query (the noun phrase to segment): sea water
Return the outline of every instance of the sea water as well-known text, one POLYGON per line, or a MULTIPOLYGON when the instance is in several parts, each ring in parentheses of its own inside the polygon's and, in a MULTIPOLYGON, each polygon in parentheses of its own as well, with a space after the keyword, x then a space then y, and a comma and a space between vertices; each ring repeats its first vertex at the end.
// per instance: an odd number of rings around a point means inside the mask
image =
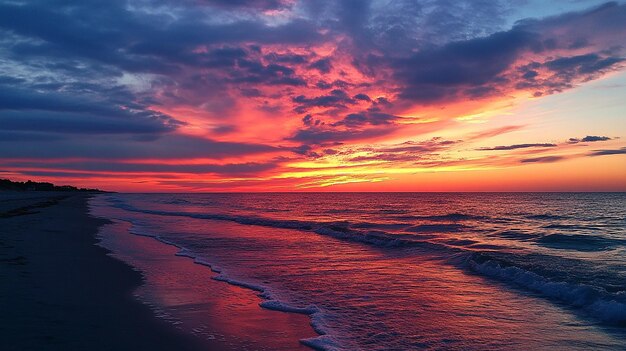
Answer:
POLYGON ((264 299, 258 307, 308 315, 319 337, 301 340, 303 344, 322 350, 522 350, 535 349, 580 350, 626 350, 626 193, 277 193, 255 194, 103 194, 91 199, 92 212, 99 216, 130 223, 129 235, 149 236, 179 248, 178 255, 188 257, 218 273, 215 279, 249 289, 264 299))

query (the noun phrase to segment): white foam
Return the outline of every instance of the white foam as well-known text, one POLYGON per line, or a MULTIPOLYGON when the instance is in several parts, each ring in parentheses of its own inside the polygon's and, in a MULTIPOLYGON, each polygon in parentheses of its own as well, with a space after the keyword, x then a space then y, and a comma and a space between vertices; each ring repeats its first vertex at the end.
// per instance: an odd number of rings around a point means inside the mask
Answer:
POLYGON ((626 322, 626 304, 622 301, 618 301, 619 296, 612 295, 604 291, 594 287, 582 284, 575 284, 558 281, 552 281, 542 276, 515 266, 502 266, 500 263, 490 260, 480 263, 470 260, 469 263, 471 269, 484 275, 504 281, 512 282, 525 288, 542 294, 547 297, 559 300, 575 307, 581 308, 588 312, 595 317, 605 322, 621 324, 626 322))
POLYGON ((128 204, 121 202, 116 202, 114 206, 129 211, 156 215, 169 216, 179 216, 200 219, 229 221, 235 222, 240 224, 309 231, 322 235, 333 237, 339 239, 362 243, 378 247, 423 247, 428 249, 443 250, 456 250, 448 245, 424 240, 419 240, 416 236, 411 240, 407 240, 401 236, 388 233, 381 231, 363 231, 352 229, 346 222, 320 222, 296 220, 283 220, 251 216, 245 216, 210 213, 183 212, 141 209, 136 208, 128 204))
POLYGON ((323 335, 313 338, 301 339, 300 342, 304 345, 316 350, 323 351, 337 351, 341 350, 341 349, 335 340, 331 337, 327 335, 323 335))
POLYGON ((265 292, 266 289, 263 286, 254 284, 247 282, 242 281, 229 278, 222 273, 220 275, 213 277, 214 280, 221 281, 237 286, 260 292, 265 292))
POLYGON ((295 307, 276 300, 269 300, 267 301, 260 302, 260 306, 267 309, 285 312, 304 314, 310 315, 320 311, 316 306, 311 305, 306 307, 295 307))

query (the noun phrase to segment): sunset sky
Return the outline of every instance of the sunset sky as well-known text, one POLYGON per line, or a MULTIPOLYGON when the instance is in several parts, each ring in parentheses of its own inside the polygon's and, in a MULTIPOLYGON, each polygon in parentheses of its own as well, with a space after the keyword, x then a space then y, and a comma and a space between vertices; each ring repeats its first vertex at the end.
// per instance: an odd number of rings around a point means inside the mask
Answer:
POLYGON ((0 0, 0 178, 46 181, 120 191, 566 191, 626 191, 626 3, 594 1, 388 0, 356 1, 292 0, 140 0, 132 1, 0 0))

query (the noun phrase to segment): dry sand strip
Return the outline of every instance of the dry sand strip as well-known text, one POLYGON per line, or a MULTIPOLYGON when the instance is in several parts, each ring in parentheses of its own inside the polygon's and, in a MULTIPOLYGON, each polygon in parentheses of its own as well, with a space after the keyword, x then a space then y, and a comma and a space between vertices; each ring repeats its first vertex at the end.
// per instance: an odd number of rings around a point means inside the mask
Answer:
POLYGON ((0 315, 0 350, 207 350, 207 346, 194 336, 184 335, 164 321, 156 319, 148 307, 133 299, 131 291, 141 284, 141 276, 125 264, 107 255, 108 250, 95 245, 97 229, 107 221, 91 217, 87 209, 88 194, 32 193, 0 193, 0 315))

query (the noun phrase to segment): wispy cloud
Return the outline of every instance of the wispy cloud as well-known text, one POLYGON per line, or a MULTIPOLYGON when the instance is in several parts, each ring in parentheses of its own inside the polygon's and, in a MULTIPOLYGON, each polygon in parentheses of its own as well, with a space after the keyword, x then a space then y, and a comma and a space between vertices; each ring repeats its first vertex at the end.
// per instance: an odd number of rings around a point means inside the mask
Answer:
POLYGON ((490 147, 484 147, 476 149, 482 151, 503 151, 520 149, 529 148, 548 148, 557 147, 557 144, 549 143, 533 143, 531 144, 519 144, 509 145, 490 147))

